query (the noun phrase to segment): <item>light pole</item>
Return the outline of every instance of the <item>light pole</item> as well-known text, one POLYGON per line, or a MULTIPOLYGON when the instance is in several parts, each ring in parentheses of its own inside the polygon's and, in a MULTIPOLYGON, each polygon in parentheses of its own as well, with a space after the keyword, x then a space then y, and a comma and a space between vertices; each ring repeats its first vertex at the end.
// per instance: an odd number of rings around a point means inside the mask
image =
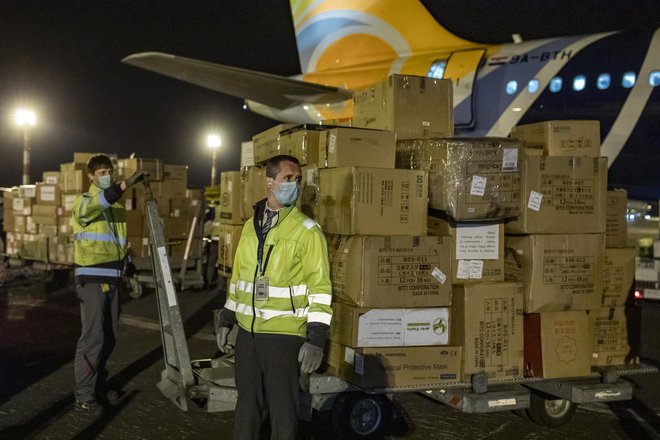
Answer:
POLYGON ((23 136, 24 140, 23 145, 23 169, 22 184, 26 185, 30 183, 30 149, 29 145, 30 135, 30 128, 36 124, 36 116, 34 112, 25 108, 18 108, 15 112, 15 120, 18 125, 23 128, 23 136))
POLYGON ((216 181, 216 151, 222 144, 220 136, 216 134, 209 134, 207 137, 207 145, 211 150, 211 186, 214 186, 216 181))

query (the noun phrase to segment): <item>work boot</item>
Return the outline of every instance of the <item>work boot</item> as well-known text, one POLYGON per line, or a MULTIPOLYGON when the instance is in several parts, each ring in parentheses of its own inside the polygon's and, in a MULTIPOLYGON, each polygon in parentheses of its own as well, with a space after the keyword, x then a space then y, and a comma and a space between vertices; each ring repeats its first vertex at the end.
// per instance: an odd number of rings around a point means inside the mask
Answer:
POLYGON ((92 415, 96 416, 102 414, 103 410, 102 406, 95 401, 85 402, 76 400, 75 407, 77 411, 85 414, 92 415))

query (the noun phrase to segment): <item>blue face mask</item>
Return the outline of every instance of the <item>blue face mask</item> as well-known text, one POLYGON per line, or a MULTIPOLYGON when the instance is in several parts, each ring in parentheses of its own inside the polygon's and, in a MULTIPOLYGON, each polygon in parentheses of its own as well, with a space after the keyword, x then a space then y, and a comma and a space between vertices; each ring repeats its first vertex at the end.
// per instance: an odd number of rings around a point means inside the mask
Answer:
POLYGON ((101 175, 103 176, 99 176, 97 186, 100 188, 104 190, 108 188, 112 185, 112 176, 110 175, 101 175))
POLYGON ((274 194, 278 202, 283 206, 290 206, 294 204, 298 198, 300 190, 298 183, 294 181, 295 182, 281 182, 279 185, 279 191, 275 191, 274 194))

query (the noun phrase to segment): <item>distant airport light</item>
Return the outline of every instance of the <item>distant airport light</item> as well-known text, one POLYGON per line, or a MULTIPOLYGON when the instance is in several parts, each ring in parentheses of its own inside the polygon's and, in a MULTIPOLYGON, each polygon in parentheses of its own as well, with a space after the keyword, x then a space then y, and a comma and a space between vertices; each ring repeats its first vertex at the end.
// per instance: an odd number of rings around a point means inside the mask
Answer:
POLYGON ((22 184, 26 185, 30 183, 30 128, 36 125, 36 114, 31 110, 24 108, 19 108, 15 110, 15 120, 18 126, 23 127, 23 167, 22 184))
POLYGON ((217 172, 216 167, 216 152, 222 144, 221 137, 216 134, 209 134, 207 137, 207 145, 211 150, 211 186, 215 186, 217 172))
POLYGON ((636 299, 643 299, 643 292, 639 290, 635 290, 634 293, 635 300, 636 299))
POLYGON ((512 111, 515 112, 521 112, 522 110, 522 108, 520 107, 516 107, 512 108, 512 111))
POLYGON ((248 108, 247 104, 243 104, 242 108, 244 109, 242 110, 247 110, 248 108))
POLYGON ((32 111, 28 109, 22 108, 18 108, 15 112, 15 120, 18 125, 22 127, 25 126, 34 126, 36 123, 36 114, 32 111))

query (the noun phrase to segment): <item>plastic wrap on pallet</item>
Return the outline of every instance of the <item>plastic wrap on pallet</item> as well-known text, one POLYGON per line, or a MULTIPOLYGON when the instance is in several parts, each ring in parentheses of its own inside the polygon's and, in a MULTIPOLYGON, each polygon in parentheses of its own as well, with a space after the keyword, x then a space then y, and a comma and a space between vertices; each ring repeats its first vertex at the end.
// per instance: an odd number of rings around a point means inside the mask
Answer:
POLYGON ((424 170, 429 173, 429 207, 446 212, 455 220, 497 219, 517 216, 519 211, 520 185, 520 166, 519 153, 522 147, 519 141, 506 138, 432 138, 397 141, 396 168, 424 170))

